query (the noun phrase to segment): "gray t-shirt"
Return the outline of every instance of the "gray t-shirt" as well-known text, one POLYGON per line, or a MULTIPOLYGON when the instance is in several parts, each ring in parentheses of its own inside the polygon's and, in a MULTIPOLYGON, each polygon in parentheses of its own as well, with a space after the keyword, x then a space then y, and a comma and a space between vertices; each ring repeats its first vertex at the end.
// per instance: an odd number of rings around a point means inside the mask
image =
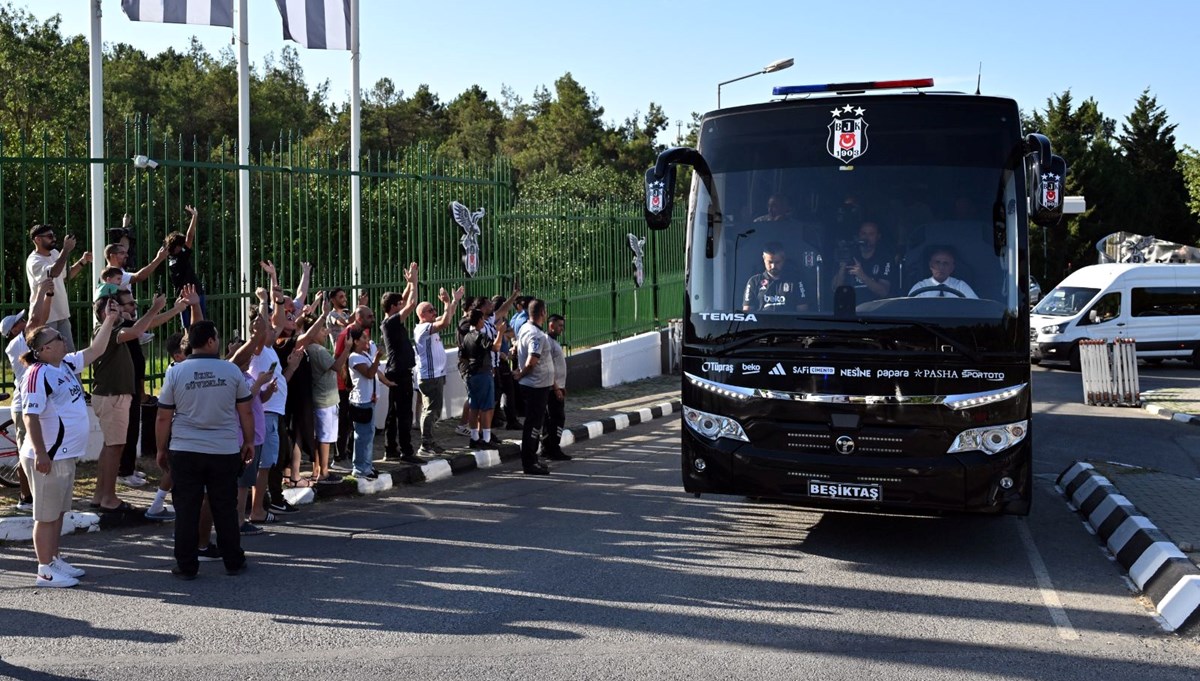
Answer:
POLYGON ((251 399, 250 390, 242 373, 233 363, 213 356, 192 356, 184 361, 168 367, 158 398, 158 408, 174 410, 169 447, 173 451, 183 451, 226 455, 239 453, 240 447, 240 420, 237 409, 237 404, 251 399))
POLYGON ((527 322, 522 325, 516 341, 516 345, 519 369, 523 369, 527 364, 527 358, 532 355, 539 356, 539 361, 531 372, 522 376, 518 383, 534 388, 543 388, 550 387, 554 384, 555 376, 555 369, 548 345, 550 340, 546 334, 535 324, 531 322, 527 322))
POLYGON ((318 408, 326 408, 339 405, 339 397, 336 374, 331 369, 335 362, 335 358, 329 350, 323 346, 312 344, 304 347, 309 359, 312 377, 313 405, 318 408))
POLYGON ((555 369, 554 378, 554 383, 558 388, 565 389, 567 374, 565 355, 561 345, 556 339, 547 335, 547 343, 549 350, 548 356, 544 356, 543 361, 547 359, 552 360, 555 369))

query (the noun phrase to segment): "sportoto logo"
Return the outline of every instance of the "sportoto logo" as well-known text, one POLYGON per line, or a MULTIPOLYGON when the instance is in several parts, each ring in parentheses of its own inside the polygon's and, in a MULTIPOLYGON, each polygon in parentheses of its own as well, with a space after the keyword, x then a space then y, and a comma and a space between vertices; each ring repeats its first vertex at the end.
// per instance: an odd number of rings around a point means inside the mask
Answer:
POLYGON ((828 125, 830 133, 827 144, 827 152, 845 165, 867 152, 868 142, 866 132, 868 125, 862 117, 866 109, 848 104, 846 106, 832 110, 833 121, 828 125))

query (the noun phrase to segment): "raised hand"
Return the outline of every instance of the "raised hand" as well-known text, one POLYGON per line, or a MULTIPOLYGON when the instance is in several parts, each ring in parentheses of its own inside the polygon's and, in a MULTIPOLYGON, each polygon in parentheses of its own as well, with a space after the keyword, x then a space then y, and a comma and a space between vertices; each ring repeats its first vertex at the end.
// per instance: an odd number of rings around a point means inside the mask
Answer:
POLYGON ((89 264, 93 261, 93 257, 90 251, 85 251, 80 258, 80 262, 83 264, 89 264))
POLYGON ((414 283, 417 281, 418 265, 416 262, 412 262, 403 272, 404 280, 409 283, 414 283))
POLYGON ((193 219, 197 218, 198 212, 192 205, 185 205, 184 209, 187 214, 193 219))
POLYGON ((462 300, 465 294, 465 285, 460 285, 454 292, 453 297, 453 301, 456 303, 462 300))
POLYGON ((269 276, 274 277, 276 276, 276 268, 271 260, 267 260, 260 262, 260 266, 269 276))
POLYGON ((191 306, 198 305, 200 302, 200 297, 193 284, 186 284, 181 290, 181 297, 191 306))
POLYGON ((72 251, 75 247, 76 243, 76 238, 72 235, 66 235, 63 239, 62 249, 64 252, 68 252, 72 251))
POLYGON ((155 313, 159 312, 165 308, 166 303, 166 299, 164 295, 160 293, 155 295, 152 301, 152 309, 155 313))
POLYGON ((438 296, 440 301, 445 304, 450 302, 450 297, 443 286, 439 291, 438 296))
POLYGON ((122 220, 122 227, 126 229, 131 227, 133 222, 132 217, 129 213, 124 213, 122 220))
POLYGON ((311 262, 303 261, 301 263, 302 273, 307 273, 311 272, 312 268, 311 262))

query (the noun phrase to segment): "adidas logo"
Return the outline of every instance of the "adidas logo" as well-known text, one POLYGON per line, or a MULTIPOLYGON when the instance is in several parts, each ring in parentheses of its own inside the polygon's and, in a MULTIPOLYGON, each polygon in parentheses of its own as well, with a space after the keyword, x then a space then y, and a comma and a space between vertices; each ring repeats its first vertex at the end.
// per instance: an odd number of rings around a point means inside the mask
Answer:
POLYGON ((769 372, 770 375, 785 376, 786 372, 781 363, 777 363, 769 372))

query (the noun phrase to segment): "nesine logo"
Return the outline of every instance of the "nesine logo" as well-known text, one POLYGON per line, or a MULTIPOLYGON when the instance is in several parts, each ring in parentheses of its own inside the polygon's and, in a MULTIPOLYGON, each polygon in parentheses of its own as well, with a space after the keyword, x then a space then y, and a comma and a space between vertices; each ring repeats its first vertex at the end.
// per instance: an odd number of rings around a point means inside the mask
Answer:
POLYGON ((735 321, 740 322, 744 321, 753 322, 757 322, 756 316, 752 313, 714 313, 700 312, 699 315, 702 319, 710 321, 735 321))

